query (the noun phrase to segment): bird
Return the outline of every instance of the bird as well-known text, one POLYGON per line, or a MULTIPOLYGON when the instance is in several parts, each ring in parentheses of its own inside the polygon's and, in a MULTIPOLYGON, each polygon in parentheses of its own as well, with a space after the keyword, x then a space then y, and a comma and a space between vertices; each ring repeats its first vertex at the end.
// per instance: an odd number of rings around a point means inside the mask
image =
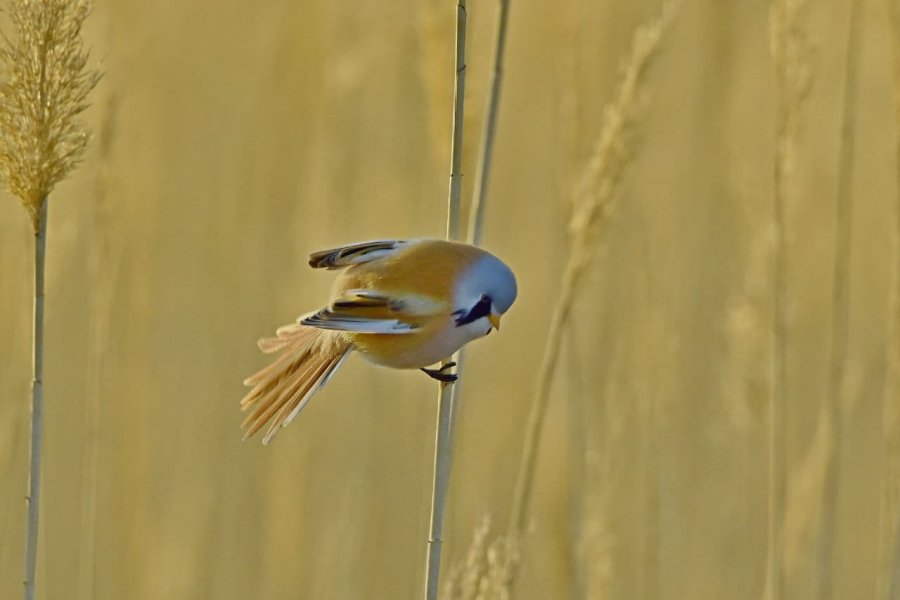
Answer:
POLYGON ((295 323, 278 328, 274 337, 261 338, 257 345, 264 354, 281 354, 270 364, 242 382, 251 389, 240 401, 241 410, 248 413, 241 424, 245 441, 267 425, 262 444, 268 444, 280 429, 290 424, 354 351, 377 365, 398 369, 418 369, 447 385, 456 381, 457 375, 450 372, 452 362, 435 369, 427 368, 446 359, 467 343, 500 329, 500 320, 516 300, 518 289, 514 273, 501 259, 478 247, 453 240, 425 239, 367 241, 312 253, 308 264, 315 269, 340 270, 325 308, 299 317, 295 323))

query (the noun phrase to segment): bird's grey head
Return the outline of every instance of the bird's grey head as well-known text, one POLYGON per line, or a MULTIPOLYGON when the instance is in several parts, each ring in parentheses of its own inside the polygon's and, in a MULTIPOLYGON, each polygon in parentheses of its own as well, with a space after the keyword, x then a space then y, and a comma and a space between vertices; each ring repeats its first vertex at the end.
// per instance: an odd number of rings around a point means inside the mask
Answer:
POLYGON ((461 277, 456 296, 456 316, 458 325, 465 325, 483 318, 489 319, 496 326, 496 320, 510 308, 517 296, 517 283, 514 275, 508 266, 492 255, 486 254, 471 265, 461 277))

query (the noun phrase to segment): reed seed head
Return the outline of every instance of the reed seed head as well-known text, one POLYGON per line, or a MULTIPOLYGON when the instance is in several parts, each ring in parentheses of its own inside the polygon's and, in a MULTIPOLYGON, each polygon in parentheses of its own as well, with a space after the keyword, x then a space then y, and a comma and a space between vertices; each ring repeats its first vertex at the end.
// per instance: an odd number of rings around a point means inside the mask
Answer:
POLYGON ((0 55, 4 74, 0 86, 0 175, 30 214, 36 232, 39 224, 41 203, 50 192, 80 161, 88 140, 88 133, 78 117, 88 107, 88 96, 99 80, 100 73, 87 68, 88 54, 82 43, 82 26, 90 10, 89 0, 11 0, 7 10, 15 34, 11 37, 4 35, 0 55))

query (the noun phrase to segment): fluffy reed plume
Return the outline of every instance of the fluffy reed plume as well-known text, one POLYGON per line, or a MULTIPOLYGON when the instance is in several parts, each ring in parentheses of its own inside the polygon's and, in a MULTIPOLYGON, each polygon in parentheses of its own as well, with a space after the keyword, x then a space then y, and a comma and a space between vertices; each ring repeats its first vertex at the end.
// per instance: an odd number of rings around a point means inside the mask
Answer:
POLYGON ((771 600, 782 598, 782 586, 785 470, 784 425, 786 366, 787 307, 786 236, 787 204, 793 195, 791 184, 796 160, 796 149, 802 111, 810 85, 810 47, 806 32, 806 0, 773 0, 770 16, 770 50, 773 58, 776 101, 776 145, 774 166, 773 221, 774 241, 772 345, 771 362, 771 388, 769 404, 769 439, 768 534, 765 597, 771 600))
POLYGON ((39 515, 42 418, 44 277, 48 194, 77 164, 83 155, 88 135, 78 119, 87 106, 87 96, 99 80, 99 74, 87 68, 88 53, 84 50, 81 37, 82 26, 90 8, 87 0, 12 0, 8 8, 8 14, 16 35, 5 38, 0 56, 4 69, 4 79, 0 86, 0 174, 14 194, 19 197, 30 217, 35 235, 35 259, 32 415, 24 588, 26 600, 34 598, 39 515))
MULTIPOLYGON (((453 384, 441 381, 438 398, 438 412, 436 430, 434 468, 429 533, 427 550, 424 597, 428 600, 437 600, 439 589, 443 520, 452 456, 452 414, 453 384)), ((458 0, 456 14, 456 27, 454 97, 450 157, 450 174, 448 200, 447 238, 453 240, 459 239, 461 220, 461 198, 464 107, 466 72, 466 44, 467 16, 465 0, 458 0)), ((442 369, 451 366, 451 357, 442 363, 442 369)))
POLYGON ((888 331, 887 381, 883 409, 883 434, 886 457, 881 507, 880 565, 876 598, 881 599, 900 597, 900 522, 900 448, 900 0, 889 0, 892 48, 894 88, 895 137, 897 180, 892 265, 893 264, 888 331))
POLYGON ((509 584, 512 572, 512 566, 515 561, 513 549, 507 546, 505 538, 501 537, 489 542, 489 536, 491 529, 491 519, 485 516, 476 528, 471 542, 464 558, 449 571, 447 580, 442 589, 441 596, 442 600, 507 600, 511 597, 509 584))
POLYGON ((40 225, 41 207, 49 192, 80 162, 89 137, 78 116, 88 107, 87 97, 99 79, 99 74, 87 68, 88 52, 84 49, 81 37, 82 25, 91 7, 87 0, 12 0, 7 11, 15 32, 15 37, 6 39, 2 51, 4 79, 0 87, 0 173, 13 193, 20 198, 31 218, 36 234, 40 225))
POLYGON ((619 186, 633 150, 633 135, 642 102, 644 75, 659 49, 661 39, 676 12, 677 2, 666 2, 660 15, 638 28, 634 33, 630 53, 624 65, 611 102, 605 109, 603 125, 575 192, 576 196, 572 219, 569 225, 570 247, 556 306, 551 317, 547 340, 538 378, 536 395, 530 413, 511 514, 510 535, 520 540, 525 532, 537 454, 544 419, 563 334, 573 307, 576 292, 590 263, 597 233, 610 217, 618 199, 619 186))

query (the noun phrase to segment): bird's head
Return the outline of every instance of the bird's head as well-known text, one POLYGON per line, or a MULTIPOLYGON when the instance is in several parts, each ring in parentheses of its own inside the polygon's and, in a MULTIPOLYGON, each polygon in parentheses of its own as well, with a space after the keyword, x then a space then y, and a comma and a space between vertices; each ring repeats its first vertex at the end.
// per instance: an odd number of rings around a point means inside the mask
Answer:
POLYGON ((501 317, 511 307, 517 296, 517 283, 514 275, 508 266, 492 255, 485 253, 472 263, 462 274, 457 284, 456 294, 455 313, 457 326, 467 326, 471 324, 475 328, 487 326, 485 336, 493 328, 499 330, 501 317))

